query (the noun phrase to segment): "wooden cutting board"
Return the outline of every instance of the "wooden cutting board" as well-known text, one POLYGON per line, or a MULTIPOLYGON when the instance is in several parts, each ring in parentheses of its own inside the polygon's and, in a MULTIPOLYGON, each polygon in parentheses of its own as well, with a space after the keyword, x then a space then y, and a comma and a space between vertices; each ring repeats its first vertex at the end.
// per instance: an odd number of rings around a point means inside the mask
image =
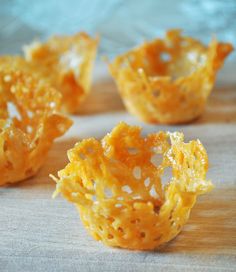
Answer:
POLYGON ((219 83, 210 98, 206 111, 200 119, 190 125, 178 126, 153 126, 142 123, 125 111, 114 84, 102 67, 98 65, 95 75, 95 82, 92 93, 81 109, 80 115, 73 117, 74 125, 65 136, 56 141, 48 155, 44 165, 36 177, 22 182, 16 185, 0 189, 0 271, 126 271, 236 271, 236 90, 235 86, 219 83), (189 221, 179 236, 161 249, 151 252, 130 251, 106 247, 102 244, 93 240, 84 229, 74 206, 66 201, 61 197, 52 200, 51 196, 55 188, 54 182, 48 177, 49 173, 55 173, 67 163, 66 151, 81 139, 93 136, 100 138, 109 131, 121 120, 125 121, 130 124, 137 124, 143 126, 145 133, 161 130, 177 131, 184 131, 187 140, 199 138, 207 149, 211 166, 208 175, 215 185, 215 189, 210 193, 201 197, 193 209, 189 221))

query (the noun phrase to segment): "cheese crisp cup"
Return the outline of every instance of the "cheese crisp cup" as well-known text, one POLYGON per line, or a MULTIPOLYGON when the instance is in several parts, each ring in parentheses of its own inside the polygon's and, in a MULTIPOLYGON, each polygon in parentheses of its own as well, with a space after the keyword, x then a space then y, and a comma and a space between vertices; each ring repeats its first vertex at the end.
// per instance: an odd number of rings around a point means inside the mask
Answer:
POLYGON ((0 60, 0 170, 1 176, 0 181, 0 185, 8 183, 14 183, 35 175, 44 162, 48 151, 52 144, 54 139, 64 134, 72 124, 72 121, 57 111, 60 107, 61 99, 60 93, 39 78, 29 72, 30 69, 24 59, 17 57, 1 57, 0 60))
POLYGON ((171 30, 167 32, 165 39, 157 39, 146 43, 116 58, 110 65, 110 71, 116 81, 119 90, 124 103, 129 111, 143 120, 150 123, 161 123, 174 124, 190 122, 201 115, 204 110, 207 100, 215 82, 217 72, 223 64, 225 58, 233 49, 232 45, 228 43, 220 43, 213 39, 207 47, 198 41, 189 37, 181 36, 180 30, 171 30))
POLYGON ((191 210, 196 201, 198 195, 203 194, 211 190, 213 186, 211 182, 205 178, 208 167, 207 153, 199 140, 184 143, 184 137, 182 133, 161 132, 150 134, 145 137, 141 137, 141 128, 120 123, 100 141, 93 138, 83 140, 75 145, 72 149, 68 151, 69 163, 64 169, 58 172, 58 178, 52 177, 57 183, 55 194, 61 193, 65 198, 75 204, 80 214, 81 219, 89 233, 97 240, 101 240, 106 245, 130 249, 151 250, 173 239, 181 230, 188 219, 191 210), (167 169, 171 169, 172 175, 165 186, 162 181, 167 169))
POLYGON ((24 47, 25 57, 28 62, 32 65, 34 72, 39 73, 41 78, 49 81, 51 85, 61 92, 62 96, 62 109, 67 112, 72 113, 77 112, 82 101, 83 101, 90 91, 91 80, 93 64, 95 59, 98 42, 98 38, 93 39, 85 33, 80 33, 70 36, 57 36, 51 37, 46 43, 34 42, 31 44, 24 47))

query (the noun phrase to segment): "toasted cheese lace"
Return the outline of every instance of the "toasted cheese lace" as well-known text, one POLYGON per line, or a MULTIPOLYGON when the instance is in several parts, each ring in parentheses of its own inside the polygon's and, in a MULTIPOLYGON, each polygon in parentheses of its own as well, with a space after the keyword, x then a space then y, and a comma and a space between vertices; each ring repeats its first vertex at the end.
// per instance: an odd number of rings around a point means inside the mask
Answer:
POLYGON ((28 72, 29 68, 26 62, 21 57, 1 57, 0 60, 0 170, 1 174, 0 185, 17 182, 32 176, 37 172, 45 160, 46 155, 54 139, 64 134, 71 125, 73 123, 66 117, 57 112, 60 105, 61 95, 49 85, 37 78, 33 76, 28 72))
POLYGON ((162 132, 150 134, 146 137, 141 137, 141 128, 130 126, 124 123, 120 123, 100 141, 93 138, 83 140, 75 145, 73 149, 68 151, 69 163, 64 169, 58 172, 59 178, 52 177, 57 183, 55 194, 60 193, 68 200, 74 203, 78 209, 82 220, 89 233, 97 240, 101 240, 106 245, 132 249, 151 250, 174 238, 181 230, 188 218, 197 196, 211 190, 213 184, 205 178, 208 167, 207 153, 199 140, 183 143, 184 136, 181 132, 170 133, 162 132), (169 169, 173 173, 169 178, 165 176, 169 169), (163 178, 167 178, 167 185, 163 184, 163 178))
POLYGON ((209 45, 205 46, 198 41, 191 38, 182 36, 180 30, 171 30, 167 32, 165 39, 159 39, 149 42, 118 57, 110 65, 110 71, 116 81, 119 91, 128 110, 142 120, 151 123, 183 123, 191 121, 201 115, 204 110, 207 99, 213 87, 215 80, 217 71, 221 68, 226 57, 233 49, 232 45, 228 43, 220 43, 213 39, 209 45))
POLYGON ((28 62, 33 65, 35 70, 39 73, 41 77, 49 81, 56 89, 60 91, 63 97, 62 104, 63 110, 73 113, 79 110, 79 106, 89 92, 91 83, 91 76, 93 64, 96 54, 98 39, 92 39, 85 33, 79 33, 73 36, 56 36, 51 38, 45 43, 36 42, 24 47, 25 57, 28 62))

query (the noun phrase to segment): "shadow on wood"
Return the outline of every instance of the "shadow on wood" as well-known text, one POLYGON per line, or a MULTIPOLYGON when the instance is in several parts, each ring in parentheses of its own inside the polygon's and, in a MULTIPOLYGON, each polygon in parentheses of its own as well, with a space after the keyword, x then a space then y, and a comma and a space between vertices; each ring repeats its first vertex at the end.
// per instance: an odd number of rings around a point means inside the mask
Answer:
POLYGON ((50 174, 57 175, 57 172, 66 166, 66 165, 69 161, 67 155, 67 151, 72 148, 79 139, 77 138, 68 138, 70 139, 60 140, 55 142, 52 148, 49 153, 46 161, 44 165, 39 173, 39 177, 45 177, 49 175, 50 174))
POLYGON ((198 119, 197 119, 195 123, 197 124, 214 123, 236 123, 236 86, 227 86, 223 87, 219 87, 214 90, 213 91, 209 98, 206 109, 202 116, 198 119))
POLYGON ((54 187, 55 185, 51 178, 50 179, 49 174, 52 174, 56 176, 58 171, 65 167, 65 166, 68 162, 67 151, 73 147, 74 145, 79 139, 75 138, 68 138, 70 139, 56 141, 49 152, 45 162, 42 166, 38 173, 34 176, 25 180, 19 182, 14 184, 10 184, 4 187, 15 188, 24 188, 28 187, 46 185, 50 185, 54 187))
POLYGON ((125 110, 121 99, 117 89, 114 82, 110 79, 105 79, 105 80, 95 83, 89 95, 81 106, 78 112, 79 115, 91 115, 108 112, 114 112, 118 111, 125 110))
POLYGON ((177 237, 158 252, 187 253, 190 251, 196 253, 202 254, 207 253, 215 253, 236 254, 236 211, 235 207, 236 203, 236 192, 235 188, 215 189, 209 195, 205 195, 199 198, 191 213, 190 218, 183 230, 177 237))

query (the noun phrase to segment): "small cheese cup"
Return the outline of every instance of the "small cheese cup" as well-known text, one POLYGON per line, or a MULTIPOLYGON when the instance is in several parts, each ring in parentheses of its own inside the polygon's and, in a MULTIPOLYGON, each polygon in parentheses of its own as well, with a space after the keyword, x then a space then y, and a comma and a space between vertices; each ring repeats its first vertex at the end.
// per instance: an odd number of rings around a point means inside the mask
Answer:
POLYGON ((228 43, 220 43, 213 39, 207 47, 198 41, 189 37, 181 36, 180 30, 171 30, 166 33, 165 39, 157 39, 153 41, 145 43, 143 45, 115 58, 115 60, 109 65, 111 73, 115 80, 124 103, 130 113, 134 114, 140 119, 146 122, 152 123, 176 124, 189 122, 200 116, 203 112, 209 95, 214 85, 217 71, 221 68, 226 57, 233 49, 232 45, 228 43))
POLYGON ((213 186, 211 182, 205 178, 208 167, 207 153, 199 140, 183 143, 183 133, 176 133, 161 132, 150 134, 145 137, 141 137, 141 128, 129 126, 124 123, 120 123, 100 141, 93 138, 83 140, 75 145, 73 149, 68 151, 69 163, 64 169, 58 172, 58 178, 51 176, 57 183, 55 194, 61 193, 65 198, 75 204, 80 214, 81 219, 89 233, 96 239, 110 246, 141 250, 151 250, 171 240, 179 233, 189 217, 190 212, 196 201, 198 195, 203 194, 211 190, 213 186), (170 168, 172 172, 172 176, 168 178, 166 185, 162 184, 163 178, 170 168))
POLYGON ((45 82, 34 76, 28 72, 29 68, 27 63, 21 57, 1 57, 0 60, 0 149, 0 171, 1 173, 0 186, 9 183, 15 183, 35 175, 44 162, 47 154, 52 144, 54 139, 64 134, 72 124, 72 121, 58 112, 61 101, 61 94, 45 82))
POLYGON ((51 85, 61 92, 63 98, 62 101, 62 108, 65 112, 72 113, 76 113, 79 109, 80 104, 81 104, 90 91, 92 72, 93 65, 96 55, 98 43, 98 38, 92 38, 85 33, 82 32, 77 34, 69 36, 54 36, 44 43, 34 42, 30 45, 24 46, 25 59, 34 67, 35 72, 39 72, 41 79, 49 80, 51 85))

